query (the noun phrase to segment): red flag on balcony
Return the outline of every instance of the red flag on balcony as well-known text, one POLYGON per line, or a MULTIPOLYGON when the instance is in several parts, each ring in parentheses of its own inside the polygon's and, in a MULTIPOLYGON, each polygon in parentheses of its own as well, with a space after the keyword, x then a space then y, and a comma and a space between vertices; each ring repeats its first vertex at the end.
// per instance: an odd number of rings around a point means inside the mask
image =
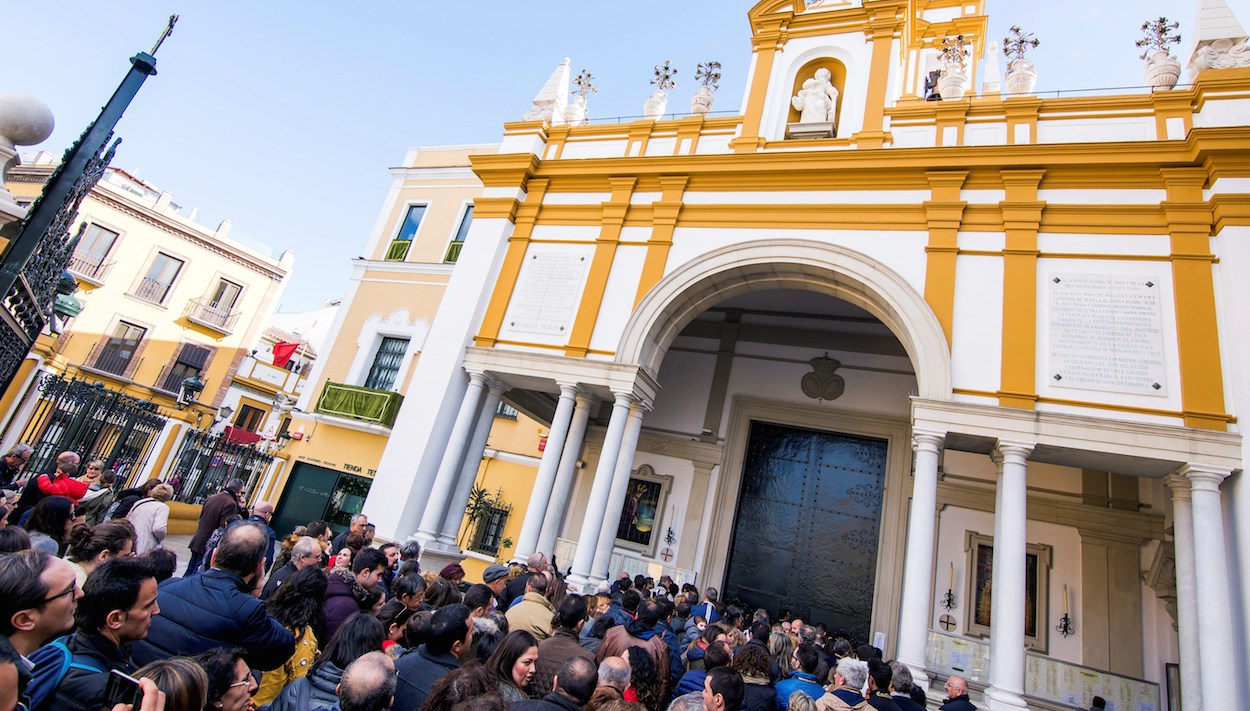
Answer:
POLYGON ((278 342, 273 348, 273 365, 280 368, 285 367, 295 353, 299 346, 299 343, 294 343, 278 342))

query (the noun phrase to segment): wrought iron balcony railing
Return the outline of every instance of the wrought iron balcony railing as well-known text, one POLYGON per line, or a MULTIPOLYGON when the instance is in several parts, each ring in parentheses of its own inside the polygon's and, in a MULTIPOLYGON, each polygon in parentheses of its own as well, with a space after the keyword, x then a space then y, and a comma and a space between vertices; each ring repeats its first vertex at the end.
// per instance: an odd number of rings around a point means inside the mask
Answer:
POLYGON ((75 255, 70 258, 68 269, 77 276, 81 277, 91 283, 98 285, 102 283, 114 262, 83 256, 75 255))
POLYGON ((227 334, 231 333, 239 316, 238 311, 213 302, 207 298, 198 298, 190 301, 186 315, 189 320, 227 334))
POLYGON ((315 411, 324 414, 355 419, 388 427, 393 425, 404 396, 399 393, 336 383, 327 381, 316 404, 315 411))
POLYGON ((454 241, 449 244, 445 257, 444 263, 456 263, 464 245, 464 242, 460 241, 454 241))
POLYGON ((140 282, 132 293, 133 296, 159 304, 163 304, 173 284, 145 277, 140 282))

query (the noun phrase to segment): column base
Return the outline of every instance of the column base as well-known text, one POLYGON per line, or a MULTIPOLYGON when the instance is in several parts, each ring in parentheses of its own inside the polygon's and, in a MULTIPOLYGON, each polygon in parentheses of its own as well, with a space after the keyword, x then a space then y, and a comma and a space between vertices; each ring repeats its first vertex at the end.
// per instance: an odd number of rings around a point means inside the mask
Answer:
POLYGON ((1019 693, 991 686, 985 690, 984 695, 985 702, 991 711, 1014 711, 1028 709, 1027 705, 1019 693))
POLYGON ((454 546, 450 547, 441 546, 438 542, 432 542, 423 548, 420 558, 422 570, 440 571, 445 566, 452 563, 459 564, 466 558, 460 549, 454 546))
POLYGON ((597 588, 597 584, 592 583, 588 577, 580 573, 572 572, 566 579, 566 584, 570 592, 581 595, 586 595, 594 593, 597 588))
POLYGON ((903 661, 911 672, 914 685, 918 686, 927 692, 930 688, 930 678, 924 665, 917 665, 911 662, 903 661))

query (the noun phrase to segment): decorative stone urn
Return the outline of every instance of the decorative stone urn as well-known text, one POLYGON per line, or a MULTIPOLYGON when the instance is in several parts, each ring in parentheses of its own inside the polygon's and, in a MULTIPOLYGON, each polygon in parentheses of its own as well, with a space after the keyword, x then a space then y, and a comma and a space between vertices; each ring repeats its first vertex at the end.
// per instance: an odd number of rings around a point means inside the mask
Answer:
POLYGON ((1173 89, 1178 82, 1181 71, 1181 65, 1178 59, 1165 51, 1159 51, 1148 57, 1145 72, 1145 79, 1152 90, 1164 91, 1173 89))
POLYGON ((701 85, 691 99, 691 113, 697 115, 704 115, 710 112, 715 96, 713 88, 706 85, 701 85))
POLYGON ((580 125, 585 122, 587 111, 587 98, 583 95, 574 95, 572 100, 565 109, 564 114, 564 122, 571 125, 580 125))
POLYGON ((965 94, 970 86, 970 79, 963 67, 957 63, 948 63, 943 69, 937 83, 938 92, 942 99, 946 101, 961 99, 965 94))
POLYGON ((667 93, 663 90, 657 88, 646 101, 644 105, 644 116, 649 119, 658 119, 666 113, 666 109, 668 97, 667 93))
POLYGON ((1031 93, 1036 84, 1037 76, 1034 64, 1024 59, 1015 59, 1010 62, 1009 68, 1004 77, 1004 85, 1007 93, 1013 95, 1025 95, 1031 93))

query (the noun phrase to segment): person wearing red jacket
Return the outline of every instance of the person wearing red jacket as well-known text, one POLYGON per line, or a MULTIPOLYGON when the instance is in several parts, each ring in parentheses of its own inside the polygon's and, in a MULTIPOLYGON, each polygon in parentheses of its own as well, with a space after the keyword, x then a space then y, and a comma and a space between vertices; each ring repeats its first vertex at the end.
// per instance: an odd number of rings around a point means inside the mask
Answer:
POLYGON ((22 517, 44 498, 51 495, 59 495, 64 496, 76 502, 86 494, 94 479, 90 478, 76 479, 80 457, 75 452, 65 452, 57 456, 57 463, 55 472, 42 474, 32 477, 27 483, 16 505, 12 519, 23 523, 22 517))

